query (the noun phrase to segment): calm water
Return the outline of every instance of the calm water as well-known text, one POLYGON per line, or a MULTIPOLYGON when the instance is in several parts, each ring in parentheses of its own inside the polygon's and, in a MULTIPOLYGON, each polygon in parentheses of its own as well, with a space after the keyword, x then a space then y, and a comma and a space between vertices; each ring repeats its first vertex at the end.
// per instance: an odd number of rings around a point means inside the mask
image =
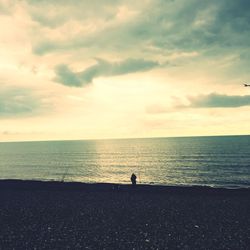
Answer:
POLYGON ((82 141, 27 142, 18 142, 0 143, 0 179, 62 180, 66 181, 97 182, 128 183, 132 172, 137 173, 139 183, 149 183, 169 185, 204 185, 230 187, 245 187, 250 186, 250 136, 227 136, 223 137, 204 137, 136 139, 82 141))

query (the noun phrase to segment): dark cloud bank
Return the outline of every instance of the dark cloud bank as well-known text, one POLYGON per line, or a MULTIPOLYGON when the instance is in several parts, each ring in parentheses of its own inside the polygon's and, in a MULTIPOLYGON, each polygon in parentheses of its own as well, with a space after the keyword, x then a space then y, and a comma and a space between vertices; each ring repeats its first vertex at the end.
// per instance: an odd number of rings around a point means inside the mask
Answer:
MULTIPOLYGON (((106 53, 121 52, 121 58, 123 58, 125 53, 131 57, 136 50, 137 57, 144 58, 146 52, 149 59, 151 52, 153 56, 166 56, 165 60, 168 60, 167 55, 177 52, 189 52, 196 51, 200 57, 213 59, 225 58, 232 55, 237 55, 237 61, 232 61, 231 71, 232 73, 249 76, 250 51, 249 53, 250 35, 250 1, 246 0, 212 0, 208 1, 192 0, 159 0, 152 1, 150 5, 145 7, 136 17, 123 23, 119 23, 97 31, 87 34, 80 32, 68 39, 66 35, 63 40, 58 40, 54 38, 41 39, 33 44, 33 53, 41 56, 50 53, 62 53, 84 49, 88 49, 89 57, 97 57, 101 51, 106 53), (149 49, 153 47, 153 52, 149 49)), ((80 72, 73 72, 67 64, 58 65, 55 70, 56 76, 55 80, 60 83, 69 86, 80 87, 90 83, 95 77, 106 76, 119 75, 141 71, 145 71, 158 66, 157 62, 142 60, 129 59, 118 63, 113 63, 103 60, 97 60, 96 64, 80 72)), ((81 12, 86 13, 88 5, 96 11, 96 1, 93 1, 75 6, 71 1, 66 1, 70 8, 70 12, 60 10, 65 6, 56 1, 52 1, 58 10, 52 18, 51 22, 47 23, 47 12, 38 6, 32 17, 36 22, 39 18, 39 25, 47 27, 51 24, 51 29, 56 29, 69 20, 75 20, 84 23, 85 19, 81 12), (81 14, 76 16, 80 9, 81 14)), ((118 6, 122 5, 123 1, 119 1, 119 4, 114 5, 114 1, 110 0, 100 3, 97 11, 90 15, 93 19, 96 15, 103 17, 103 21, 114 19, 118 6), (112 15, 102 14, 108 9, 112 9, 112 15), (105 6, 110 8, 102 8, 105 6)), ((186 59, 187 64, 193 59, 186 59)), ((50 3, 50 1, 44 1, 44 3, 50 3)), ((32 4, 37 1, 31 1, 32 4)))
MULTIPOLYGON (((100 32, 97 32, 88 36, 84 34, 80 34, 72 39, 62 41, 44 40, 39 43, 34 45, 33 49, 34 53, 42 55, 50 52, 93 47, 100 48, 103 50, 115 50, 137 48, 138 50, 143 49, 144 45, 148 43, 163 50, 204 50, 224 48, 248 48, 250 41, 250 14, 249 16, 250 2, 247 0, 212 0, 208 1, 192 0, 187 1, 181 0, 170 1, 166 0, 155 1, 135 19, 100 32)), ((111 1, 102 5, 112 5, 115 1, 111 1)), ((44 16, 46 20, 46 14, 44 11, 39 14, 44 16)), ((57 19, 60 21, 61 17, 57 15, 57 19)), ((95 14, 102 14, 97 12, 95 14)))
MULTIPOLYGON (((236 96, 222 95, 224 94, 210 93, 212 94, 204 95, 192 96, 187 98, 190 104, 188 105, 179 104, 174 106, 175 109, 198 108, 237 108, 245 106, 250 106, 250 95, 240 96, 234 95, 236 96)), ((172 112, 171 108, 167 107, 168 106, 157 105, 153 105, 146 108, 146 112, 149 114, 159 114, 163 113, 172 112)))
POLYGON ((231 108, 245 106, 250 106, 250 95, 240 96, 235 96, 223 95, 215 93, 211 93, 213 94, 205 95, 201 95, 194 97, 189 97, 189 101, 192 103, 187 107, 200 108, 231 108))
POLYGON ((119 62, 109 62, 105 60, 100 59, 96 59, 97 63, 80 72, 73 72, 67 65, 63 64, 57 66, 55 70, 56 76, 55 81, 67 86, 76 87, 81 87, 92 82, 93 79, 102 76, 111 76, 122 75, 142 71, 146 71, 155 67, 159 64, 154 61, 149 61, 141 59, 129 59, 119 62))

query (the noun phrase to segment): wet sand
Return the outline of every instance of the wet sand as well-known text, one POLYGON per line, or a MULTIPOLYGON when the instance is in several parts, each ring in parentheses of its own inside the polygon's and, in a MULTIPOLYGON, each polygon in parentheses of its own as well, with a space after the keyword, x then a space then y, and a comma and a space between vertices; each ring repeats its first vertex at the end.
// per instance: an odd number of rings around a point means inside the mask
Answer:
POLYGON ((249 249, 250 235, 250 189, 231 190, 193 187, 188 188, 144 185, 138 186, 134 189, 130 185, 69 183, 24 181, 0 181, 0 249, 112 249, 239 249, 249 249))

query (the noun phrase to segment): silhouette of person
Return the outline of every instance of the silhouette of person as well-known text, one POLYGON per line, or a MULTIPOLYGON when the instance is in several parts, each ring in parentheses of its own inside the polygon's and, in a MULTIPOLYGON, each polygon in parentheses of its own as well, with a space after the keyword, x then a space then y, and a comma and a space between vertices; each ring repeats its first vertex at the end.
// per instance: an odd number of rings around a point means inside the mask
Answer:
POLYGON ((133 186, 137 185, 136 184, 136 181, 137 177, 134 173, 130 176, 132 177, 130 178, 133 186))

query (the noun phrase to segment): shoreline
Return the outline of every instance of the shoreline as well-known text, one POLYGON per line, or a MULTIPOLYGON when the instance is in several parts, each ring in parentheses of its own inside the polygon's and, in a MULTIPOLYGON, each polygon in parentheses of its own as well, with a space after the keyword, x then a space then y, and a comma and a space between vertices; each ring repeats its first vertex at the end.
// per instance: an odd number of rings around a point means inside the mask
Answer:
POLYGON ((0 189, 12 189, 27 190, 31 189, 34 190, 41 190, 39 189, 48 190, 55 190, 57 191, 62 190, 81 191, 79 190, 94 191, 128 191, 133 190, 133 192, 159 192, 164 193, 164 192, 187 193, 191 193, 224 194, 250 194, 250 187, 241 187, 231 188, 223 187, 201 186, 195 185, 191 186, 171 185, 142 184, 137 184, 134 189, 131 184, 107 183, 95 183, 73 182, 69 182, 49 180, 48 181, 42 180, 33 180, 11 179, 0 179, 0 189))

